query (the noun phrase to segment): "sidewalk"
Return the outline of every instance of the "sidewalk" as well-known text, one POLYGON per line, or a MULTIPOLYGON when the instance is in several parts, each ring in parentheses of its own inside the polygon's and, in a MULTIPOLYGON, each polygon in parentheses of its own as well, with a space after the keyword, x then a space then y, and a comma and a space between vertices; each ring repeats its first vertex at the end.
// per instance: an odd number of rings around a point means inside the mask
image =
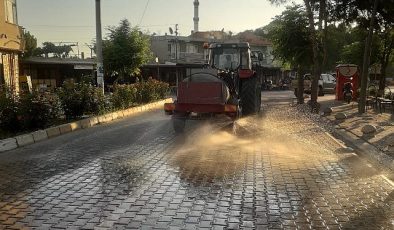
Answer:
POLYGON ((394 115, 387 113, 380 113, 369 108, 366 113, 362 115, 358 115, 358 104, 355 102, 348 104, 341 101, 336 101, 334 95, 327 95, 323 97, 319 97, 318 101, 321 105, 321 112, 323 112, 325 108, 329 107, 333 110, 332 114, 324 117, 337 128, 333 132, 343 140, 349 142, 357 150, 361 151, 363 154, 373 158, 386 166, 392 170, 394 170, 394 115), (374 136, 369 137, 363 135, 362 128, 366 125, 371 125, 375 126, 377 130, 374 136), (340 112, 344 113, 348 116, 345 120, 339 121, 335 119, 335 115, 340 112))

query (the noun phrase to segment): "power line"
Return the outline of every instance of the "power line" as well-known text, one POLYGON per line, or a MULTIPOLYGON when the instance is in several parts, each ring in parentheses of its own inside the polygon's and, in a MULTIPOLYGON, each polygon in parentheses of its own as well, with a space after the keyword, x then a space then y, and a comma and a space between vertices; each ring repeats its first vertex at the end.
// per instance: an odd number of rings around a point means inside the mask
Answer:
POLYGON ((142 21, 144 17, 149 4, 150 0, 147 0, 147 2, 144 9, 142 16, 138 25, 141 25, 142 21))

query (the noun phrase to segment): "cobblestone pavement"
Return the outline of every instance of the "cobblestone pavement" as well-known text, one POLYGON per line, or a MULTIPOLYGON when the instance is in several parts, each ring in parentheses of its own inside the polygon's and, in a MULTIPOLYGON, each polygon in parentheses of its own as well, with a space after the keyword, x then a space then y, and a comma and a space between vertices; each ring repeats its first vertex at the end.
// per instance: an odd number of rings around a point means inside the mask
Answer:
POLYGON ((114 123, 72 133, 37 144, 0 154, 0 229, 148 229, 297 229, 394 229, 394 187, 382 177, 380 171, 372 167, 350 152, 345 151, 334 141, 326 136, 320 127, 288 105, 271 106, 267 108, 263 118, 248 118, 238 122, 243 131, 237 137, 206 122, 194 122, 188 125, 188 136, 176 136, 172 130, 170 120, 159 112, 147 113, 136 118, 130 118, 114 123))

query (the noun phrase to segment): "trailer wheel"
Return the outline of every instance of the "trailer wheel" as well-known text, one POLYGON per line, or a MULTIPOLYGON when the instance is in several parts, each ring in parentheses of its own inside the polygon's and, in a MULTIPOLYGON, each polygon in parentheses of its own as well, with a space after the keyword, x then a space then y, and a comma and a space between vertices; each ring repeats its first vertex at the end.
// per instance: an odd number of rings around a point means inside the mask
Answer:
POLYGON ((175 133, 182 133, 184 132, 186 120, 181 118, 173 117, 172 120, 173 126, 173 130, 174 128, 175 133))
POLYGON ((252 77, 254 78, 247 79, 242 81, 241 95, 242 115, 249 115, 257 112, 260 110, 261 100, 261 91, 258 86, 256 77, 252 77))

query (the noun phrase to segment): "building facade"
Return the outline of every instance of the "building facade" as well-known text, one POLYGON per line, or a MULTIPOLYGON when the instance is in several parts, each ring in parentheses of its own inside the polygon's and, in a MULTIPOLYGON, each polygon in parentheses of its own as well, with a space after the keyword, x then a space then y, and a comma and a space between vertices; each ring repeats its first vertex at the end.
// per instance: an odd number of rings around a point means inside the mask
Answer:
POLYGON ((219 42, 230 43, 247 42, 250 44, 251 50, 263 54, 263 60, 259 63, 263 65, 262 71, 266 80, 270 80, 279 81, 280 77, 280 68, 273 63, 272 44, 270 41, 257 36, 250 31, 243 32, 233 36, 228 34, 223 31, 199 31, 193 33, 189 36, 178 36, 168 35, 151 37, 151 50, 156 58, 156 63, 153 62, 143 66, 143 74, 154 78, 168 82, 173 86, 179 80, 181 80, 189 75, 192 69, 201 68, 208 62, 209 54, 208 49, 204 49, 204 44, 219 43, 219 42))
POLYGON ((151 36, 151 49, 153 53, 158 59, 160 63, 164 63, 169 62, 173 63, 202 64, 206 63, 208 59, 208 50, 203 48, 205 42, 209 44, 219 42, 225 42, 227 43, 232 42, 236 43, 241 42, 249 42, 252 51, 260 51, 264 56, 263 64, 268 67, 273 66, 272 43, 265 39, 259 37, 250 32, 243 32, 235 36, 230 36, 226 33, 221 31, 205 31, 203 32, 195 32, 188 36, 171 36, 173 35, 155 36, 151 36))
POLYGON ((198 63, 203 64, 207 59, 208 51, 203 49, 203 45, 206 41, 203 39, 195 39, 191 37, 179 36, 173 36, 166 35, 162 36, 153 36, 151 39, 151 49, 153 53, 158 59, 160 63, 164 63, 168 62, 175 63, 198 63))
POLYGON ((0 85, 4 85, 17 92, 19 91, 19 56, 22 52, 24 47, 22 36, 22 28, 18 25, 17 8, 17 4, 16 0, 0 0, 0 85))
MULTIPOLYGON (((70 80, 78 82, 85 77, 93 78, 95 75, 96 63, 95 59, 64 58, 54 58, 32 57, 24 58, 20 63, 20 75, 23 79, 26 76, 30 76, 31 81, 32 85, 32 89, 36 90, 45 91, 54 91, 56 87, 62 86, 63 82, 67 80, 70 80)), ((22 88, 24 88, 22 83, 22 88)))

